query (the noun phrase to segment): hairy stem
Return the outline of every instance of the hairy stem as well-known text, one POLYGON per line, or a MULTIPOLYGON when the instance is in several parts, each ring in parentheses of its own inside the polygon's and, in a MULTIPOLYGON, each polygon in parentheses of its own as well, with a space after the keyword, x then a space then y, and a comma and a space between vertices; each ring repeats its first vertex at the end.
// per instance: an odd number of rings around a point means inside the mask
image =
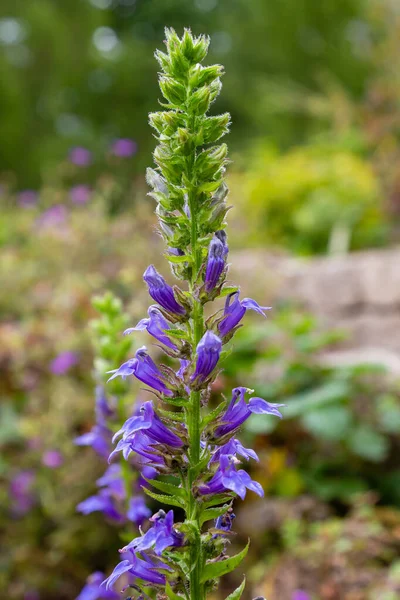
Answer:
MULTIPOLYGON (((192 391, 190 395, 190 410, 188 428, 190 449, 189 454, 188 484, 189 500, 187 511, 187 517, 193 524, 196 531, 196 536, 192 543, 191 554, 191 562, 194 566, 190 575, 190 600, 203 600, 204 594, 204 589, 200 582, 202 559, 202 552, 200 530, 196 500, 193 493, 194 471, 199 461, 201 449, 200 442, 201 397, 199 391, 192 391)), ((189 205, 191 213, 191 245, 193 260, 192 280, 190 286, 192 293, 197 275, 201 265, 201 253, 198 248, 197 243, 198 234, 197 230, 195 198, 195 193, 192 189, 189 198, 189 205)), ((193 296, 194 304, 192 320, 193 342, 193 352, 195 352, 197 345, 202 337, 204 328, 203 309, 201 302, 193 296)))

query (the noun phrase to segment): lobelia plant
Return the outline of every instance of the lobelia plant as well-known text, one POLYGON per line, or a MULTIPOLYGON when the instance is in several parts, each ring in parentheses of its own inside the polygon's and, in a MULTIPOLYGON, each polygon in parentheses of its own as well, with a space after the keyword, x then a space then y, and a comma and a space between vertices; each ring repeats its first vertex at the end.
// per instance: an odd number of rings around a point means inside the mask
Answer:
MULTIPOLYGON (((175 285, 171 287, 151 264, 143 275, 154 303, 148 310, 148 316, 126 332, 146 329, 172 361, 181 361, 178 370, 164 364, 156 365, 144 346, 112 373, 110 380, 134 376, 149 387, 154 398, 143 403, 138 413, 126 420, 113 439, 118 441, 109 461, 118 456, 129 462, 134 455, 143 466, 154 468, 158 476, 147 481, 154 489, 142 487, 148 495, 163 504, 178 508, 186 516, 183 522, 174 522, 174 512, 160 510, 150 519, 151 527, 121 549, 121 561, 102 585, 105 594, 114 594, 116 586, 133 589, 145 597, 150 586, 161 598, 203 600, 216 585, 219 577, 233 570, 247 554, 248 545, 235 556, 228 556, 226 552, 234 516, 232 504, 235 497, 244 498, 248 489, 263 497, 263 488, 238 466, 242 460, 257 459, 255 451, 243 447, 236 436, 241 426, 252 413, 281 416, 278 405, 250 395, 254 392, 246 387, 235 388, 230 399, 223 398, 214 410, 207 410, 212 385, 219 373, 219 365, 226 354, 224 347, 232 338, 247 310, 251 309, 264 316, 266 308, 248 298, 240 299, 239 287, 226 286, 228 248, 225 227, 227 187, 224 180, 227 152, 226 144, 214 144, 229 131, 230 115, 206 116, 210 106, 220 92, 223 69, 220 65, 202 66, 210 40, 203 35, 196 38, 186 29, 181 40, 173 29, 166 29, 166 53, 157 51, 155 56, 161 66, 160 87, 166 102, 162 106, 166 110, 150 114, 149 118, 159 143, 154 153, 157 170, 147 169, 147 180, 153 190, 150 194, 156 201, 160 233, 167 245, 165 256, 178 280, 188 283, 186 291, 175 285), (204 306, 220 298, 226 298, 224 307, 205 319, 204 306)), ((244 588, 244 582, 229 598, 238 600, 244 588)))

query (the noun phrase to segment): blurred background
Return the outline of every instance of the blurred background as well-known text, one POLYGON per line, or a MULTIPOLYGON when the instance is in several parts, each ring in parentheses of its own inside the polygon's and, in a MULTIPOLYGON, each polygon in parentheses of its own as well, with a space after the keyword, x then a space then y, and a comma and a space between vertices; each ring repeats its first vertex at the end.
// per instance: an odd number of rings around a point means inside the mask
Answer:
MULTIPOLYGON (((142 317, 149 302, 140 276, 151 260, 165 271, 144 175, 156 142, 147 123, 147 112, 157 110, 159 95, 154 50, 162 44, 165 25, 211 35, 210 61, 225 64, 224 88, 213 113, 230 111, 233 122, 229 143, 232 162, 228 176, 234 210, 229 212, 232 279, 241 283, 244 294, 274 307, 266 323, 249 317, 218 383, 227 394, 237 384, 254 387, 259 395, 287 405, 282 423, 251 419, 243 438, 256 447, 261 459, 251 473, 268 491, 263 501, 251 495, 237 509, 235 549, 250 535, 253 541, 246 565, 224 582, 219 598, 225 597, 247 570, 247 599, 261 595, 271 600, 395 600, 400 597, 400 402, 399 387, 400 365, 400 142, 400 3, 396 0, 125 0, 2 0, 0 8, 0 206, 1 283, 0 368, 1 372, 0 467, 0 589, 9 600, 73 600, 91 572, 113 567, 121 544, 119 529, 98 512, 86 517, 76 512, 76 505, 94 492, 105 463, 90 450, 76 447, 72 440, 92 426, 94 402, 93 347, 89 324, 97 315, 90 298, 109 289, 121 299, 132 326, 142 317)), ((139 334, 134 348, 147 341, 139 334)))

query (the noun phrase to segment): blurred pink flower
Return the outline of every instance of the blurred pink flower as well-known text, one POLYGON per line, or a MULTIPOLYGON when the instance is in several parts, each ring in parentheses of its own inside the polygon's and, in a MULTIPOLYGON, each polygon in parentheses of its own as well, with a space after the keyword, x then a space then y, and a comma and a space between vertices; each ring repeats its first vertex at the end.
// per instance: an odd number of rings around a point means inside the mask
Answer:
POLYGON ((111 147, 111 152, 116 156, 123 158, 128 158, 134 155, 137 151, 137 145, 135 141, 131 139, 127 138, 123 138, 115 140, 111 147))
POLYGON ((18 204, 22 207, 29 207, 33 206, 37 203, 38 199, 38 194, 36 191, 27 189, 20 192, 17 197, 18 204))
POLYGON ((10 483, 9 494, 12 501, 12 510, 15 515, 22 516, 28 512, 33 506, 35 502, 35 497, 32 489, 35 479, 35 475, 33 471, 27 470, 18 472, 12 479, 10 483))
POLYGON ((70 150, 69 155, 69 160, 74 164, 81 167, 85 167, 91 164, 92 160, 92 153, 87 149, 83 147, 75 147, 70 150))
POLYGON ((63 205, 54 205, 42 213, 42 215, 38 218, 37 223, 39 226, 46 227, 51 227, 60 225, 64 223, 67 217, 67 208, 63 205))
POLYGON ((92 192, 89 186, 83 184, 77 185, 72 187, 69 194, 71 199, 74 204, 86 204, 89 200, 92 192))
POLYGON ((54 450, 49 450, 44 453, 42 457, 42 464, 47 467, 54 469, 60 467, 63 463, 63 457, 61 453, 57 450, 53 449, 54 450))
POLYGON ((306 592, 302 590, 298 589, 299 590, 295 590, 292 596, 292 600, 311 600, 311 596, 306 592))
POLYGON ((62 375, 64 374, 77 363, 78 359, 78 355, 71 351, 66 351, 59 354, 52 362, 50 367, 51 372, 56 375, 62 375))

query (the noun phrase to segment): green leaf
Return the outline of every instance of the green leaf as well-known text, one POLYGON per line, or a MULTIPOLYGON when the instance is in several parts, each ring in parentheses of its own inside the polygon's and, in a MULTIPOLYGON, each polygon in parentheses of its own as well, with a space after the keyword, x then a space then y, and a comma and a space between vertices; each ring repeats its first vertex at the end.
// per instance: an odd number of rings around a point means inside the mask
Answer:
POLYGON ((206 508, 218 505, 229 501, 232 500, 233 494, 232 495, 224 494, 214 494, 210 499, 205 502, 204 502, 203 506, 206 508))
POLYGON ((185 506, 185 502, 180 498, 167 495, 159 494, 153 492, 144 486, 142 486, 143 491, 149 496, 154 499, 161 503, 170 505, 175 506, 181 508, 185 506))
POLYGON ((389 450, 389 442, 387 438, 380 433, 375 431, 367 425, 361 425, 355 429, 349 437, 348 442, 350 449, 359 456, 367 460, 374 462, 382 462, 386 457, 389 450))
POLYGON ((183 422, 185 419, 185 414, 182 412, 177 412, 169 411, 162 409, 158 408, 158 413, 163 417, 167 419, 170 419, 176 422, 183 422))
POLYGON ((225 506, 206 509, 204 511, 200 516, 200 524, 203 525, 206 521, 215 519, 224 514, 225 514, 230 507, 231 506, 227 504, 223 505, 225 506))
POLYGON ((291 397, 287 397, 282 400, 286 406, 284 410, 284 417, 287 418, 301 417, 306 411, 318 408, 342 399, 349 395, 349 384, 345 381, 332 381, 311 390, 307 392, 301 393, 291 397))
POLYGON ((184 597, 175 593, 172 589, 168 581, 167 580, 165 590, 166 594, 170 600, 183 600, 184 597))
POLYGON ((224 286, 221 291, 218 297, 225 297, 230 294, 233 293, 237 292, 239 289, 239 287, 237 286, 224 286))
POLYGON ((227 596, 225 600, 240 600, 242 594, 246 583, 246 578, 244 577, 243 581, 240 586, 235 589, 231 594, 227 596))
POLYGON ((164 256, 168 261, 175 264, 184 263, 189 263, 193 262, 193 261, 192 257, 187 255, 177 256, 170 254, 166 254, 165 252, 164 256))
POLYGON ((181 329, 177 328, 170 328, 164 331, 169 335, 169 336, 181 339, 187 339, 187 332, 181 329))
POLYGON ((225 400, 222 402, 214 409, 203 418, 201 424, 201 428, 205 428, 208 424, 216 419, 223 411, 226 407, 228 403, 229 400, 225 400))
POLYGON ((167 403, 176 406, 180 407, 184 406, 183 407, 188 405, 188 399, 186 398, 179 398, 181 397, 173 398, 167 398, 167 396, 164 400, 166 404, 167 403))
POLYGON ((303 416, 301 421, 305 429, 311 434, 321 438, 335 441, 345 439, 348 434, 352 419, 351 413, 347 407, 341 406, 329 406, 310 412, 303 416))
POLYGON ((237 567, 247 554, 250 542, 248 542, 245 548, 239 553, 222 561, 214 562, 206 564, 201 575, 200 583, 205 583, 206 581, 220 577, 232 571, 237 567))
POLYGON ((151 480, 144 477, 145 480, 155 488, 159 490, 168 494, 182 498, 186 498, 186 493, 184 489, 175 485, 171 483, 165 482, 158 479, 156 480, 151 480))

